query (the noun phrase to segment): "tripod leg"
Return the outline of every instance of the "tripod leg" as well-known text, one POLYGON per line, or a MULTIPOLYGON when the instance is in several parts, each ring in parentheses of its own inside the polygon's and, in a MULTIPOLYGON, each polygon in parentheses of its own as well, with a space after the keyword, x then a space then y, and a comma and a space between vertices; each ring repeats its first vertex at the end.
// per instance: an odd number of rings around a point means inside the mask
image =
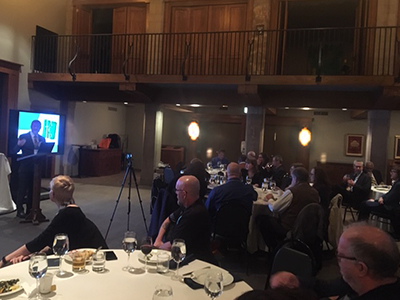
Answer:
POLYGON ((144 223, 147 235, 148 235, 148 228, 146 219, 143 207, 141 198, 137 181, 135 173, 132 167, 131 173, 132 172, 136 188, 139 201, 143 218, 144 223))
POLYGON ((109 231, 111 227, 116 211, 117 207, 119 203, 122 192, 126 181, 127 176, 129 173, 130 168, 131 164, 131 162, 129 162, 125 172, 122 184, 118 195, 114 209, 112 214, 108 228, 105 236, 105 240, 107 239, 109 231))

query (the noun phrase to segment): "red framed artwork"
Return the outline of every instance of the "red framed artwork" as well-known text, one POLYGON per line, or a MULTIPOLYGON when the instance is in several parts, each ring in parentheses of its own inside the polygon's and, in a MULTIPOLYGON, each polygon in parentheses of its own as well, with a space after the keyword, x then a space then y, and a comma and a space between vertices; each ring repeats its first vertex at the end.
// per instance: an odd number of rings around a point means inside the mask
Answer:
POLYGON ((364 144, 364 135, 352 134, 347 134, 346 137, 346 142, 345 155, 348 156, 363 156, 364 144))
POLYGON ((396 135, 395 138, 395 144, 394 159, 400 159, 400 135, 396 135))

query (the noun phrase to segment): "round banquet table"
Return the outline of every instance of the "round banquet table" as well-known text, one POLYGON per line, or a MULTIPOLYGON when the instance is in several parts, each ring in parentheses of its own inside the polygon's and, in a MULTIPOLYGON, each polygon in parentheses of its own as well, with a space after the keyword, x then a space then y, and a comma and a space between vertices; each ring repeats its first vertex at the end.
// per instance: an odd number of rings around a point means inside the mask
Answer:
MULTIPOLYGON (((98 300, 105 299, 147 299, 151 300, 155 289, 155 286, 159 284, 167 284, 173 288, 173 300, 193 300, 200 299, 204 300, 209 299, 203 289, 194 290, 184 283, 179 281, 172 281, 171 276, 175 270, 171 271, 165 275, 156 273, 154 264, 148 264, 149 271, 146 273, 142 270, 132 273, 126 272, 121 269, 127 265, 127 254, 122 250, 113 250, 117 256, 119 260, 106 261, 106 272, 102 273, 92 272, 90 264, 86 266, 88 272, 81 274, 74 273, 70 278, 59 278, 54 276, 53 282, 56 286, 56 291, 43 295, 44 299, 94 299, 98 300)), ((28 274, 28 262, 26 261, 21 263, 0 269, 0 280, 18 278, 22 286, 31 286, 33 290, 36 281, 28 274)), ((218 299, 234 299, 243 293, 252 289, 248 284, 243 281, 239 281, 226 286, 222 294, 218 299)), ((180 268, 179 274, 183 274, 189 272, 200 269, 206 266, 218 267, 209 264, 200 260, 196 260, 180 268)), ((139 268, 143 268, 145 264, 138 260, 139 251, 135 251, 131 256, 131 265, 139 270, 139 268)), ((28 295, 23 291, 8 296, 0 297, 0 299, 27 299, 28 295)), ((72 273, 72 265, 64 261, 63 264, 63 269, 72 273)), ((48 272, 55 274, 58 268, 49 268, 48 272)))
POLYGON ((376 200, 378 199, 385 194, 391 189, 391 186, 372 186, 371 189, 371 198, 376 200))

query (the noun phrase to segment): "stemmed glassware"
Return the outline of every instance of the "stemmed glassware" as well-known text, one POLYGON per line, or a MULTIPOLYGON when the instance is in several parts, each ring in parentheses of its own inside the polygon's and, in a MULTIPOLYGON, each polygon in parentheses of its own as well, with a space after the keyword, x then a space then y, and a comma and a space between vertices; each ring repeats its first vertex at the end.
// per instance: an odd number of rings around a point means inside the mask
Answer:
POLYGON ((62 269, 62 265, 63 257, 68 252, 69 248, 69 240, 68 235, 63 233, 60 233, 55 235, 53 243, 53 251, 58 257, 59 255, 59 270, 56 274, 56 276, 61 277, 62 277, 66 276, 67 272, 66 272, 62 269))
POLYGON ((130 266, 130 254, 134 252, 137 246, 136 233, 132 231, 129 231, 125 232, 123 241, 122 242, 124 251, 128 254, 128 261, 127 266, 126 266, 122 269, 125 271, 132 271, 133 269, 134 268, 130 266))
POLYGON ((141 242, 141 250, 144 255, 145 259, 145 267, 144 269, 146 273, 147 271, 147 265, 149 257, 149 255, 151 252, 153 248, 153 242, 152 237, 148 236, 147 236, 143 238, 141 242))
POLYGON ((270 183, 270 187, 272 191, 275 191, 276 189, 276 182, 273 180, 271 180, 270 183))
POLYGON ((36 294, 34 298, 29 298, 32 299, 42 299, 42 298, 39 291, 39 279, 43 277, 47 271, 48 265, 47 261, 47 257, 45 253, 36 253, 31 256, 29 263, 29 273, 32 277, 36 279, 36 294))
POLYGON ((207 295, 213 300, 221 295, 223 290, 223 276, 221 272, 217 270, 212 270, 208 272, 207 272, 204 284, 204 289, 207 295))
POLYGON ((182 278, 179 274, 179 264, 185 259, 186 255, 186 245, 184 240, 182 239, 174 239, 173 242, 171 249, 171 255, 174 261, 177 263, 176 274, 172 276, 172 280, 179 280, 182 278))

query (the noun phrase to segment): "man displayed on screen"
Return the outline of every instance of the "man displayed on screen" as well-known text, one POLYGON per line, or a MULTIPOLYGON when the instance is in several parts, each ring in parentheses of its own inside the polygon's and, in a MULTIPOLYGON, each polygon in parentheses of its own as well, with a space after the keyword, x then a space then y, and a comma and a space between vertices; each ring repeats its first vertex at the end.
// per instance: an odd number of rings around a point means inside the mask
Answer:
MULTIPOLYGON (((18 181, 18 192, 16 206, 17 204, 17 217, 21 218, 25 218, 30 211, 32 207, 33 182, 34 168, 34 164, 32 158, 28 158, 20 161, 18 181), (26 203, 26 212, 25 214, 23 204, 26 203)), ((41 143, 45 143, 45 138, 39 134, 41 127, 41 122, 37 120, 33 120, 31 124, 31 129, 28 133, 22 134, 19 137, 16 145, 13 152, 18 153, 20 149, 22 152, 22 158, 29 155, 36 154, 39 148, 41 143)))

